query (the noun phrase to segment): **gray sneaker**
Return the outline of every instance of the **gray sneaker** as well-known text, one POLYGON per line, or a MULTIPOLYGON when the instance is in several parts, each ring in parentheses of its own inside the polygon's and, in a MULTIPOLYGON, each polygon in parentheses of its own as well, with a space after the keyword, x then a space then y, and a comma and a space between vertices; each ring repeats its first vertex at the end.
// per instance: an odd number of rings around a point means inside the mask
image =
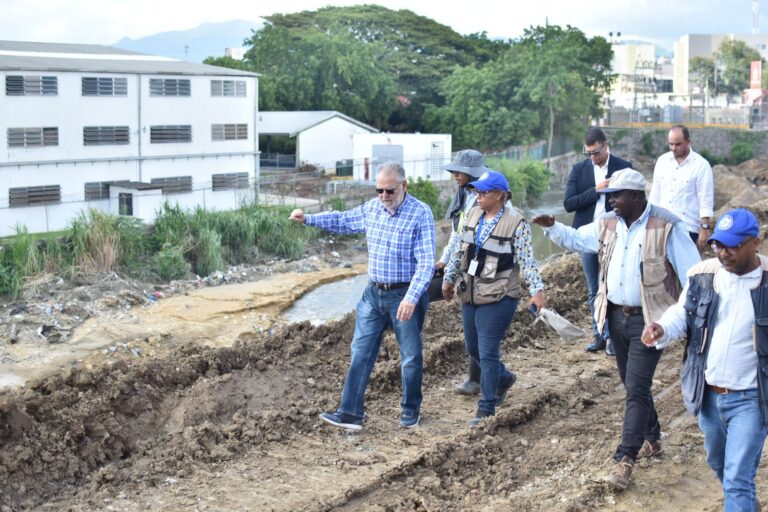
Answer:
POLYGON ((480 383, 467 379, 466 381, 460 384, 454 386, 454 392, 458 394, 467 396, 480 394, 481 388, 480 383))

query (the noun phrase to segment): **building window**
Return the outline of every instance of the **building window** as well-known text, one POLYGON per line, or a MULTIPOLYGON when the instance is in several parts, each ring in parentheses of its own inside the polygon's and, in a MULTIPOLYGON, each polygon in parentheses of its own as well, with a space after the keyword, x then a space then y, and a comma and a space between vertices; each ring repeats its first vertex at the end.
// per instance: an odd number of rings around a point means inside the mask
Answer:
POLYGON ((151 179, 151 183, 159 185, 162 187, 162 193, 167 194, 189 192, 192 190, 192 176, 180 176, 178 177, 155 178, 151 179))
POLYGON ((17 207, 36 206, 48 204, 55 204, 61 202, 61 189, 60 185, 43 186, 12 188, 9 189, 9 203, 10 207, 17 207))
POLYGON ((58 92, 57 76, 34 76, 6 75, 6 95, 13 96, 56 96, 58 92))
POLYGON ((235 140, 244 140, 248 138, 248 124, 212 124, 212 141, 235 140))
POLYGON ((58 146, 58 127, 44 127, 42 128, 7 128, 8 148, 14 148, 33 147, 58 146))
POLYGON ((86 146, 111 145, 125 145, 129 144, 129 126, 103 126, 87 127, 83 127, 83 144, 86 146))
POLYGON ((236 97, 246 97, 246 82, 241 80, 211 80, 211 96, 236 97))
POLYGON ((118 193, 118 211, 119 215, 128 216, 133 216, 133 193, 118 193))
POLYGON ((191 85, 189 79, 150 79, 150 96, 190 96, 191 92, 191 85))
POLYGON ((109 182, 89 182, 84 184, 84 196, 86 201, 95 200, 109 199, 110 195, 109 190, 109 182))
POLYGON ((237 172, 239 173, 234 173, 212 174, 212 191, 224 190, 248 188, 249 186, 249 176, 247 172, 237 172))
POLYGON ((82 77, 82 96, 127 96, 127 78, 97 77, 82 77))
POLYGON ((162 125, 158 126, 150 126, 150 143, 187 143, 192 142, 192 129, 191 125, 162 125))

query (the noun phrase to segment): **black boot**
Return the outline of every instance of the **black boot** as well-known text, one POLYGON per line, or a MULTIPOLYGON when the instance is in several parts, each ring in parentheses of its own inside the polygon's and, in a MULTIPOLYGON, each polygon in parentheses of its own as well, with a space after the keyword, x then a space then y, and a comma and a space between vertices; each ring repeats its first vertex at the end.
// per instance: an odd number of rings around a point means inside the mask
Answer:
POLYGON ((455 392, 462 395, 475 395, 480 393, 480 383, 481 369, 479 363, 470 356, 468 356, 468 377, 466 381, 454 387, 455 392))
POLYGON ((600 336, 596 336, 593 342, 585 347, 585 351, 592 352, 598 352, 606 348, 606 343, 605 339, 600 336))
POLYGON ((615 356, 615 353, 612 342, 610 338, 606 338, 606 342, 605 351, 606 355, 611 356, 615 356))

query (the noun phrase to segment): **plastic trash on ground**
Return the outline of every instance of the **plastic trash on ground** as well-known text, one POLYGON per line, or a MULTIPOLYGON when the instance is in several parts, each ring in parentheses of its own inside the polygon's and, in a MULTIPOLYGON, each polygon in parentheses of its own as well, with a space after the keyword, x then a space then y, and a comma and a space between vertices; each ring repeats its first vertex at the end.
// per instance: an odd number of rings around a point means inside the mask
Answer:
POLYGON ((534 324, 541 322, 555 331, 565 342, 574 342, 585 337, 587 333, 582 329, 576 326, 566 319, 561 316, 553 309, 543 308, 535 319, 534 324))

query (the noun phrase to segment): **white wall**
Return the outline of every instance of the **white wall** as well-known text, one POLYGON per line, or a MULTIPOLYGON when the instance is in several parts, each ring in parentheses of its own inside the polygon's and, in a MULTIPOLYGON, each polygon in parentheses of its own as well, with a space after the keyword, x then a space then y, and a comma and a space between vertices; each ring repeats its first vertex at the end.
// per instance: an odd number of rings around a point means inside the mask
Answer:
POLYGON ((336 161, 352 158, 353 150, 353 137, 357 134, 370 134, 369 130, 341 118, 336 117, 328 120, 300 133, 297 138, 297 164, 311 163, 321 169, 330 168, 335 169, 336 161))
MULTIPOLYGON (((58 96, 0 96, 0 236, 14 233, 17 222, 26 225, 31 232, 64 229, 76 214, 90 206, 109 211, 117 211, 116 199, 84 203, 84 184, 88 182, 115 181, 140 181, 149 183, 152 178, 192 176, 194 192, 175 196, 184 207, 204 206, 209 209, 231 209, 239 206, 246 191, 211 191, 211 174, 247 172, 251 181, 255 177, 257 166, 256 143, 258 139, 254 122, 257 105, 257 78, 244 76, 140 75, 136 74, 18 71, 0 73, 0 80, 4 84, 6 75, 58 76, 58 96), (62 204, 9 209, 9 188, 57 185, 61 186, 62 204), (59 146, 31 148, 7 148, 7 128, 35 128, 58 126, 59 146), (126 145, 83 146, 83 126, 129 126, 130 143, 126 145), (82 96, 81 78, 85 76, 127 77, 127 96, 82 96), (192 143, 150 144, 150 125, 192 125, 192 143), (188 97, 149 96, 149 78, 190 79, 192 94, 188 97), (248 124, 248 139, 227 141, 212 141, 211 124, 248 124), (245 80, 246 97, 211 97, 211 80, 245 80)), ((153 220, 157 202, 143 197, 140 203, 134 203, 134 215, 148 222, 153 220)))
POLYGON ((438 167, 451 161, 452 139, 450 134, 404 134, 380 133, 353 135, 353 179, 365 181, 365 168, 367 159, 369 181, 375 181, 375 170, 372 158, 374 145, 398 145, 403 147, 403 163, 408 178, 413 179, 419 178, 434 181, 450 180, 450 174, 438 167))

